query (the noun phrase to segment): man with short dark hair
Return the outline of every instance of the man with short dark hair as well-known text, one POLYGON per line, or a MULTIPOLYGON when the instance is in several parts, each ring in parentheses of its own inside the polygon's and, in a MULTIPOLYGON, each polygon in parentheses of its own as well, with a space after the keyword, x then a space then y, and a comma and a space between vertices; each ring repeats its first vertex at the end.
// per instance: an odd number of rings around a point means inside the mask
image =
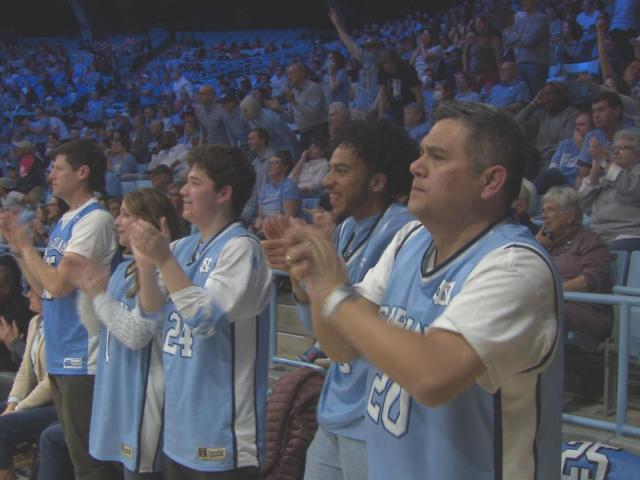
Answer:
POLYGON ((81 322, 76 307, 77 292, 69 277, 75 262, 83 262, 89 259, 103 266, 108 266, 116 249, 116 243, 113 218, 93 196, 93 191, 104 191, 107 160, 104 154, 94 142, 87 140, 77 140, 65 144, 58 148, 49 177, 53 194, 66 202, 70 208, 55 225, 49 236, 49 242, 43 258, 33 247, 28 233, 12 213, 0 213, 0 230, 18 259, 21 270, 34 289, 43 290, 43 317, 47 318, 44 329, 46 341, 46 363, 57 413, 65 433, 65 437, 78 479, 98 479, 111 480, 119 475, 110 464, 96 461, 88 453, 88 442, 98 338, 89 335, 81 322))
MULTIPOLYGON (((411 180, 408 167, 417 154, 416 145, 401 127, 384 122, 365 122, 357 121, 345 128, 337 139, 338 145, 330 161, 330 171, 322 182, 328 191, 334 217, 340 222, 332 235, 332 240, 347 266, 350 282, 361 281, 370 267, 374 265, 397 230, 413 219, 398 199, 408 194, 411 180)), ((366 363, 359 359, 349 363, 332 364, 327 375, 318 408, 319 429, 307 453, 305 475, 306 480, 333 478, 361 480, 367 479, 364 418, 367 393, 365 389, 366 363)), ((289 266, 283 262, 285 242, 274 227, 281 221, 266 220, 265 232, 269 240, 263 243, 272 267, 288 271, 289 266)), ((312 329, 308 295, 296 280, 291 280, 297 302, 299 316, 306 327, 312 329)))
POLYGON ((600 157, 603 161, 607 161, 609 150, 616 132, 623 128, 623 105, 620 96, 614 92, 608 91, 601 91, 592 98, 592 117, 594 129, 587 133, 584 139, 578 162, 579 168, 576 180, 576 188, 579 188, 583 180, 589 173, 591 169, 594 156, 600 157))
POLYGON ((526 138, 510 116, 485 105, 462 103, 442 106, 435 114, 435 124, 422 142, 422 155, 410 165, 414 178, 407 210, 419 219, 403 227, 362 281, 351 288, 347 269, 330 242, 310 227, 292 227, 287 236, 292 245, 284 257, 294 278, 303 281, 311 304, 313 327, 326 354, 336 362, 348 362, 360 357, 369 362, 364 407, 369 479, 410 478, 469 479, 517 478, 521 479, 556 478, 560 467, 562 384, 560 285, 551 259, 525 227, 515 224, 509 207, 518 195, 525 166, 526 138))

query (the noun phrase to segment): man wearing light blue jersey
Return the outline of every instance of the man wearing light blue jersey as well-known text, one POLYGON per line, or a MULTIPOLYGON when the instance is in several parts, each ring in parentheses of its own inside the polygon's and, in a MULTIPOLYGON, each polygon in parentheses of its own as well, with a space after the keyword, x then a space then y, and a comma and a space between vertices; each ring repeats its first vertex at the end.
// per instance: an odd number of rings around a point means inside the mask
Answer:
POLYGON ((180 190, 184 200, 183 217, 197 227, 199 233, 170 244, 167 238, 151 224, 138 220, 129 231, 135 257, 150 261, 158 268, 161 281, 145 276, 140 277, 140 307, 143 312, 158 312, 169 298, 176 309, 164 318, 163 357, 165 377, 164 436, 165 470, 167 479, 258 479, 260 465, 264 454, 269 322, 266 316, 270 287, 270 271, 258 240, 237 220, 254 187, 255 173, 244 153, 236 147, 207 145, 192 148, 189 157, 190 169, 186 185, 180 190))
POLYGON ((414 177, 408 208, 420 221, 408 224, 399 232, 363 281, 351 289, 347 270, 331 244, 309 228, 292 227, 286 236, 293 245, 286 252, 292 275, 303 280, 311 302, 315 332, 329 357, 344 362, 362 356, 369 361, 365 432, 370 479, 412 478, 448 480, 545 479, 557 478, 560 469, 561 379, 561 293, 553 263, 527 230, 514 222, 508 205, 517 197, 526 162, 527 140, 510 116, 485 105, 450 103, 438 108, 434 127, 422 141, 422 155, 410 165, 414 177))
MULTIPOLYGON (((410 186, 409 164, 417 154, 415 144, 402 128, 385 122, 354 122, 341 132, 337 140, 338 145, 330 161, 330 171, 323 181, 324 187, 328 190, 334 216, 344 219, 333 232, 332 241, 347 266, 350 281, 354 283, 361 281, 366 273, 377 261, 389 242, 401 227, 413 219, 404 206, 394 200, 407 193, 410 186)), ((327 375, 318 407, 319 429, 307 452, 305 475, 306 480, 335 479, 366 479, 366 449, 364 441, 364 414, 366 406, 366 378, 367 364, 363 358, 349 363, 332 363, 327 375)), ((266 228, 269 240, 263 243, 269 259, 275 267, 287 268, 276 254, 282 251, 282 240, 274 239, 273 230, 266 228)), ((307 328, 311 329, 311 318, 307 295, 294 279, 293 285, 298 304, 299 316, 307 328)))
POLYGON ((0 229, 19 259, 20 266, 30 284, 39 289, 43 289, 43 317, 47 318, 44 328, 46 343, 46 363, 56 409, 74 467, 77 479, 114 479, 117 474, 111 465, 94 460, 88 453, 90 422, 97 348, 97 337, 89 335, 80 320, 76 307, 77 290, 72 281, 72 263, 90 259, 104 266, 109 265, 116 248, 112 217, 93 196, 93 191, 104 191, 107 159, 94 141, 77 140, 58 147, 49 178, 53 194, 66 202, 70 208, 55 225, 49 235, 49 242, 43 258, 33 247, 28 233, 8 213, 0 214, 0 229))

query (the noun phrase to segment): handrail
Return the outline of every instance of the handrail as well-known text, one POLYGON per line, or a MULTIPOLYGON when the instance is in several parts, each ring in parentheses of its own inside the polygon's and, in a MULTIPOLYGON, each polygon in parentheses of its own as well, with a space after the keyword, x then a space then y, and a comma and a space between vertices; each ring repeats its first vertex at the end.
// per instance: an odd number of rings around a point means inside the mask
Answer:
MULTIPOLYGON (((640 306, 640 296, 635 296, 615 294, 595 294, 579 292, 564 292, 564 299, 570 301, 615 305, 620 305, 618 364, 618 370, 616 408, 616 421, 612 422, 593 419, 575 415, 563 414, 563 420, 574 424, 611 431, 618 435, 629 434, 640 436, 640 428, 627 425, 627 408, 629 352, 630 318, 630 306, 640 306)), ((628 287, 616 287, 614 291, 627 291, 628 287)))

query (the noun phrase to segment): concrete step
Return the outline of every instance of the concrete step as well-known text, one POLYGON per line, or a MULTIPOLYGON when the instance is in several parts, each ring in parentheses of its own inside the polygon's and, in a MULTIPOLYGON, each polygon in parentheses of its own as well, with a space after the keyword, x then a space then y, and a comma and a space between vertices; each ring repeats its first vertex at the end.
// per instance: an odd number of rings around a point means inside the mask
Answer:
POLYGON ((296 308, 292 305, 285 305, 279 304, 277 309, 278 313, 278 332, 288 333, 302 337, 311 337, 311 335, 302 325, 298 319, 296 308))

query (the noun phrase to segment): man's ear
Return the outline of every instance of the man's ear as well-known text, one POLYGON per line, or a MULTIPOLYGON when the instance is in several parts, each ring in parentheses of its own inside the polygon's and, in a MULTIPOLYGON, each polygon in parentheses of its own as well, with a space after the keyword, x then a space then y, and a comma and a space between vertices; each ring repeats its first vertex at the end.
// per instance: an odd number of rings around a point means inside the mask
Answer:
POLYGON ((482 188, 481 197, 484 201, 492 198, 499 194, 504 192, 504 189, 508 176, 506 168, 502 165, 492 165, 486 169, 481 173, 482 188))
POLYGON ((229 202, 229 204, 232 200, 233 190, 231 186, 230 185, 226 185, 216 190, 217 197, 218 199, 218 203, 224 203, 229 202))
POLYGON ((369 190, 374 193, 379 193, 383 192, 386 188, 387 184, 387 178, 386 174, 381 173, 377 173, 370 177, 369 182, 369 190))

